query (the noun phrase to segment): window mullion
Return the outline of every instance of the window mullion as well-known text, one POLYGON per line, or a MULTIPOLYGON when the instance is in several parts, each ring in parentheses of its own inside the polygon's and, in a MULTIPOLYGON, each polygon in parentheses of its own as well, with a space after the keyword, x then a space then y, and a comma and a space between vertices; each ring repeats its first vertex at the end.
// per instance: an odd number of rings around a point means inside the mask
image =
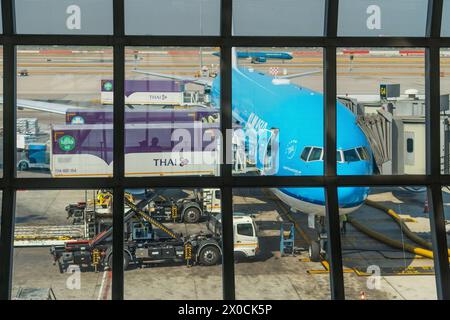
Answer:
MULTIPOLYGON (((336 134, 337 130, 336 93, 336 47, 332 44, 325 46, 324 71, 324 151, 324 168, 325 176, 332 179, 328 181, 325 189, 326 197, 326 217, 325 222, 328 235, 328 245, 327 249, 330 268, 330 286, 332 299, 345 299, 343 274, 339 214, 337 185, 333 181, 337 174, 336 166, 336 134)), ((325 26, 324 30, 327 37, 336 37, 337 31, 338 0, 326 0, 325 26)))
MULTIPOLYGON (((125 49, 123 43, 115 41, 114 46, 113 66, 114 70, 113 117, 114 128, 113 133, 114 138, 113 145, 114 146, 113 173, 114 186, 113 193, 113 263, 112 286, 112 300, 123 300, 124 296, 124 270, 123 265, 124 243, 124 187, 123 183, 125 162, 125 150, 124 146, 125 142, 124 88, 125 76, 125 49)), ((124 0, 114 0, 114 37, 124 37, 124 0)))

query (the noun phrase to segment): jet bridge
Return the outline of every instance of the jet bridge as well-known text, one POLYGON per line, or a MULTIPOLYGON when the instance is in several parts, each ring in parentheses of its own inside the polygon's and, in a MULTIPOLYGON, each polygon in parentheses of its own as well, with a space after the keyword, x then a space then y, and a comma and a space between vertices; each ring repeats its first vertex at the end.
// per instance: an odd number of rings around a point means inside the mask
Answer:
POLYGON ((373 152, 376 165, 379 172, 385 174, 390 174, 392 170, 392 114, 381 109, 378 109, 376 113, 357 116, 357 123, 367 137, 373 152))
POLYGON ((358 103, 357 100, 349 97, 339 97, 338 100, 357 116, 357 123, 366 136, 373 152, 377 172, 385 174, 392 174, 392 124, 393 118, 391 113, 387 112, 380 107, 375 113, 364 114, 364 106, 358 103))

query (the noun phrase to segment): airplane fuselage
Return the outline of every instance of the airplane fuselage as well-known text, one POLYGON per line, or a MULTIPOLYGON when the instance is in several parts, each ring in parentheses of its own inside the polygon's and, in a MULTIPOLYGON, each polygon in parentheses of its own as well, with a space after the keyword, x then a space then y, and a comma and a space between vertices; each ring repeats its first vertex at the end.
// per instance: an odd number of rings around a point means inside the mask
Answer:
MULTIPOLYGON (((278 150, 270 150, 268 155, 259 155, 256 164, 262 174, 267 174, 279 176, 319 176, 324 174, 323 149, 323 110, 323 95, 317 92, 266 75, 251 69, 239 68, 233 69, 232 88, 232 98, 233 118, 248 130, 253 129, 261 136, 261 132, 267 132, 269 137, 277 135, 278 150), (309 157, 301 157, 309 151, 309 157), (270 170, 266 170, 266 164, 270 164, 270 170)), ((366 137, 356 123, 356 117, 342 104, 337 101, 337 152, 340 157, 337 164, 338 174, 343 175, 370 175, 373 171, 372 152, 366 137), (367 152, 365 160, 357 155, 363 147, 367 152)), ((278 188, 273 191, 281 200, 297 211, 318 215, 325 215, 325 197, 323 188, 278 188)), ((369 189, 365 187, 343 187, 338 190, 340 213, 347 214, 357 209, 366 199, 369 189)), ((219 106, 220 92, 220 81, 218 76, 213 83, 211 91, 213 105, 219 106)))

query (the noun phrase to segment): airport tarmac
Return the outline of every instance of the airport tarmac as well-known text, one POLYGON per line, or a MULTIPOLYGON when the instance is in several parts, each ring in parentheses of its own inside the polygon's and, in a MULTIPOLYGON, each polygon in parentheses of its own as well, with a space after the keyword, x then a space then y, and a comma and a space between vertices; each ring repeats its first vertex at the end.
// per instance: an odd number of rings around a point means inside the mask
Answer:
MULTIPOLYGON (((235 193, 235 210, 254 213, 260 230, 262 255, 253 261, 240 261, 235 265, 237 299, 329 299, 329 275, 322 263, 308 261, 307 252, 301 249, 296 256, 281 257, 279 250, 279 230, 281 221, 288 221, 288 213, 308 235, 306 216, 287 212, 271 194, 260 189, 239 190, 235 193)), ((435 279, 431 269, 433 261, 415 256, 402 250, 394 249, 368 237, 348 224, 346 233, 342 238, 344 268, 349 271, 344 274, 347 299, 359 299, 363 290, 368 299, 436 299, 435 279), (381 273, 380 279, 357 275, 355 269, 365 273, 370 266, 379 266, 381 273), (422 270, 415 275, 398 275, 400 271, 409 269, 422 270), (375 282, 377 289, 369 289, 375 282)), ((17 71, 26 68, 30 76, 17 78, 18 98, 43 100, 85 107, 99 106, 100 80, 112 77, 112 54, 85 53, 72 55, 50 53, 41 56, 19 52, 17 71)), ((125 299, 220 299, 222 294, 221 277, 221 266, 189 268, 183 265, 167 264, 125 271, 125 299)), ((338 94, 378 94, 380 83, 401 83, 401 91, 412 88, 424 93, 424 56, 387 57, 355 55, 352 61, 349 56, 338 56, 338 94)), ((110 273, 85 272, 81 274, 81 289, 67 289, 67 281, 74 285, 69 275, 59 273, 57 266, 53 266, 48 248, 15 248, 14 255, 13 297, 19 287, 52 287, 58 299, 101 299, 109 297, 110 273)), ((16 221, 17 225, 51 225, 67 223, 64 207, 69 203, 85 200, 85 191, 43 191, 18 191, 16 221)), ((414 218, 414 222, 406 222, 409 228, 430 242, 429 218, 423 211, 425 194, 412 194, 397 188, 376 188, 369 198, 395 210, 402 217, 414 218)), ((136 67, 155 72, 193 76, 199 71, 200 59, 198 55, 170 55, 157 53, 142 55, 136 62, 132 53, 127 54, 126 79, 141 79, 147 77, 131 72, 136 67)), ((352 217, 396 240, 411 244, 391 218, 374 208, 364 205, 352 217)), ((315 55, 301 55, 288 62, 281 63, 251 64, 247 61, 241 61, 245 65, 267 73, 276 66, 281 74, 286 69, 289 74, 321 69, 322 57, 315 55)), ((51 124, 64 124, 64 116, 28 110, 18 110, 17 118, 38 118, 42 130, 47 131, 51 124)), ((295 83, 319 91, 324 87, 321 73, 292 80, 295 83)), ((443 93, 450 92, 450 57, 442 57, 441 83, 443 93)), ((186 233, 201 230, 201 225, 168 224, 175 229, 186 233)), ((20 177, 48 177, 49 173, 45 171, 18 172, 20 177)), ((204 52, 202 59, 204 65, 217 64, 220 59, 204 52)), ((307 248, 307 239, 296 233, 296 247, 307 248)), ((450 196, 444 192, 445 207, 450 220, 450 196)))
MULTIPOLYGON (((305 215, 289 213, 277 199, 268 190, 254 189, 234 189, 234 210, 254 215, 259 231, 261 254, 255 259, 240 259, 235 266, 237 299, 329 299, 329 276, 322 263, 309 261, 306 249, 307 240, 296 231, 296 246, 299 250, 295 256, 280 256, 280 223, 288 220, 286 215, 290 214, 302 230, 308 233, 305 215)), ((358 275, 354 272, 345 273, 346 299, 359 299, 363 290, 367 299, 436 299, 435 280, 432 272, 414 275, 393 275, 394 271, 405 270, 409 267, 433 267, 433 260, 414 257, 408 253, 388 247, 359 232, 349 225, 346 233, 342 238, 344 269, 358 268, 364 271, 370 266, 379 266, 381 271, 380 279, 358 275), (376 289, 370 289, 372 283, 377 283, 376 289)), ((209 267, 198 266, 188 267, 181 263, 151 264, 144 268, 133 268, 125 272, 125 298, 130 299, 220 299, 222 292, 220 265, 209 267)), ((80 276, 81 289, 67 289, 67 280, 71 286, 73 278, 71 274, 60 274, 57 267, 53 265, 48 248, 14 248, 14 276, 13 281, 14 293, 20 287, 52 287, 58 299, 95 299, 109 297, 106 291, 110 284, 110 273, 82 272, 80 276)), ((69 202, 84 201, 86 195, 85 191, 20 191, 17 196, 16 225, 45 224, 51 225, 67 223, 64 208, 69 202)), ((423 194, 412 195, 398 188, 384 189, 377 188, 369 198, 399 211, 403 218, 412 217, 417 221, 409 223, 409 227, 425 238, 429 238, 429 221, 422 207, 423 194)), ((351 216, 393 238, 407 241, 398 226, 385 214, 365 205, 351 216)), ((167 223, 175 231, 190 234, 205 230, 204 224, 191 225, 167 223)), ((445 194, 445 203, 450 203, 450 195, 445 194)))
MULTIPOLYGON (((81 53, 70 55, 65 54, 57 55, 48 53, 41 56, 26 54, 21 51, 18 55, 18 70, 26 69, 29 73, 29 77, 18 77, 18 96, 24 98, 31 98, 36 95, 55 100, 88 101, 95 101, 98 94, 100 79, 111 78, 113 74, 112 63, 112 53, 81 53)), ((377 94, 381 83, 402 83, 402 91, 411 88, 418 89, 420 94, 424 92, 425 59, 423 55, 399 56, 372 56, 354 54, 352 60, 350 55, 340 55, 337 59, 337 84, 338 94, 377 94), (359 83, 355 86, 355 79, 359 83)), ((193 48, 187 55, 164 52, 159 54, 157 49, 152 49, 146 53, 139 53, 136 60, 133 53, 126 54, 126 78, 130 79, 147 77, 133 72, 134 68, 154 72, 192 76, 199 72, 200 63, 218 72, 219 58, 212 55, 213 50, 204 49, 201 57, 193 48)), ((238 62, 243 65, 267 73, 273 68, 278 68, 278 74, 292 74, 322 69, 322 56, 315 51, 308 55, 307 50, 301 55, 294 56, 293 60, 281 62, 273 60, 263 64, 252 64, 247 60, 243 59, 238 62)), ((318 91, 322 91, 322 73, 292 80, 294 82, 318 91)), ((441 80, 443 90, 450 87, 450 57, 444 55, 441 59, 441 80)), ((293 50, 279 49, 284 52, 293 50)))
MULTIPOLYGON (((26 69, 30 75, 17 77, 17 98, 22 99, 34 99, 88 108, 100 106, 100 84, 102 79, 111 79, 113 74, 112 51, 107 48, 90 48, 91 51, 84 51, 80 48, 72 48, 78 52, 69 54, 65 51, 32 47, 20 47, 18 51, 18 71, 26 69)), ((400 83, 402 93, 407 89, 417 89, 420 95, 425 91, 424 75, 425 69, 423 55, 398 56, 388 56, 384 53, 379 55, 352 55, 338 55, 337 60, 337 86, 338 94, 363 94, 378 95, 380 83, 400 83)), ((209 48, 203 48, 201 57, 197 48, 185 48, 181 51, 171 48, 128 48, 126 56, 126 79, 146 79, 151 77, 133 72, 135 68, 155 72, 191 76, 198 74, 201 64, 207 66, 212 71, 218 71, 219 58, 211 54, 216 50, 209 48), (139 51, 135 57, 135 49, 139 51)), ((294 59, 287 61, 270 60, 262 64, 252 64, 248 59, 240 59, 239 64, 266 73, 276 71, 278 75, 299 73, 322 69, 322 57, 320 49, 295 49, 294 59)), ((64 116, 19 108, 16 118, 38 118, 42 132, 49 132, 51 124, 61 124, 65 122, 64 116)), ((323 91, 323 73, 319 73, 304 77, 292 79, 293 83, 321 92, 323 91)), ((441 56, 441 85, 443 94, 450 92, 450 56, 441 56)), ((19 177, 36 176, 49 176, 45 173, 20 172, 19 177)), ((188 84, 188 89, 199 90, 198 86, 188 84)), ((281 51, 294 51, 294 48, 285 48, 281 51)))

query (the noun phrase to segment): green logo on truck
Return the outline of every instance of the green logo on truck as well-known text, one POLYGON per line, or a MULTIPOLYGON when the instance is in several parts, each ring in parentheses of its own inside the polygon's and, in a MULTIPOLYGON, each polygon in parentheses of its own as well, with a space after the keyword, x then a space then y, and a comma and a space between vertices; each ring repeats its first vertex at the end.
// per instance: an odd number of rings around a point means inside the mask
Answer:
POLYGON ((103 86, 104 90, 107 91, 112 91, 113 87, 113 85, 110 81, 106 81, 103 86))
POLYGON ((69 135, 63 135, 59 140, 59 146, 62 151, 70 151, 74 149, 76 144, 75 138, 69 135))

